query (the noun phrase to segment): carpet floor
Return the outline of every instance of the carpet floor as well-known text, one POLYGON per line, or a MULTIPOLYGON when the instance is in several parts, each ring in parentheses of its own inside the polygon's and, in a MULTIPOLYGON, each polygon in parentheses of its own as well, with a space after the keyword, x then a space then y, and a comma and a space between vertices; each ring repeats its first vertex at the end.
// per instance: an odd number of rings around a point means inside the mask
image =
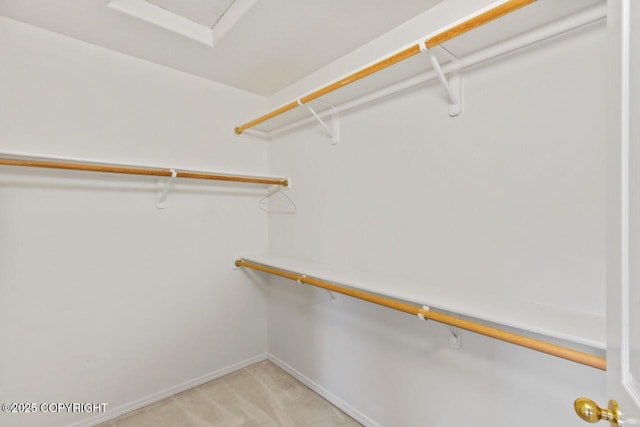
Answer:
POLYGON ((356 421, 269 361, 264 361, 178 394, 105 423, 100 424, 99 427, 265 427, 274 427, 337 426, 342 427, 361 426, 356 421))

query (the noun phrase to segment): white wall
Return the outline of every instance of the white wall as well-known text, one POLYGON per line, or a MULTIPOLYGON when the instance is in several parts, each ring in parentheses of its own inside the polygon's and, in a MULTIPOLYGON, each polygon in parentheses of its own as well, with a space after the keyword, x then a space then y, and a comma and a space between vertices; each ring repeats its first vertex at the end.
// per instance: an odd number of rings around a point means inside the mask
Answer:
MULTIPOLYGON (((266 292, 232 269, 232 262, 241 250, 266 250, 267 219, 258 204, 265 187, 181 181, 170 194, 165 210, 156 209, 155 179, 150 178, 0 168, 0 370, 0 402, 106 402, 111 412, 130 407, 167 390, 266 353, 266 292)), ((267 145, 239 140, 231 134, 234 124, 265 110, 267 99, 1 18, 0 22, 0 150, 83 157, 106 161, 264 175, 267 164, 267 145)), ((51 426, 67 425, 93 415, 1 414, 0 425, 51 426)))
MULTIPOLYGON (((605 28, 602 24, 463 72, 464 110, 459 118, 449 118, 441 87, 436 83, 341 115, 341 141, 334 147, 315 125, 278 137, 269 144, 270 169, 294 177, 294 188, 289 192, 299 208, 295 215, 272 215, 269 220, 270 253, 370 271, 416 276, 422 280, 480 295, 489 294, 506 304, 513 298, 599 314, 604 314, 605 276, 605 61, 605 28)), ((583 426, 573 412, 572 401, 583 394, 604 403, 605 375, 600 371, 464 332, 462 350, 449 348, 445 329, 435 323, 424 324, 410 316, 342 297, 332 304, 326 293, 274 278, 270 287, 269 352, 373 422, 383 426, 583 426)))

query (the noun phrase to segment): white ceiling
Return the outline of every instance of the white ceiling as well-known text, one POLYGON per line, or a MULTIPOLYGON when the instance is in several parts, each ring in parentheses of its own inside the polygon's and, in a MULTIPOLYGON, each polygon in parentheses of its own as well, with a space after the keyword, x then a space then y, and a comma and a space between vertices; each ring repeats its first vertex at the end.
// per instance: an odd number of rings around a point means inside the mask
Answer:
POLYGON ((148 2, 176 14, 184 17, 194 22, 208 27, 209 28, 213 27, 218 20, 234 2, 234 0, 145 0, 148 2))
MULTIPOLYGON (((0 0, 0 15, 117 51, 266 96, 274 93, 437 4, 443 0, 258 0, 212 47, 107 7, 108 0, 0 0)), ((192 21, 208 26, 215 11, 232 0, 146 0, 192 21)))

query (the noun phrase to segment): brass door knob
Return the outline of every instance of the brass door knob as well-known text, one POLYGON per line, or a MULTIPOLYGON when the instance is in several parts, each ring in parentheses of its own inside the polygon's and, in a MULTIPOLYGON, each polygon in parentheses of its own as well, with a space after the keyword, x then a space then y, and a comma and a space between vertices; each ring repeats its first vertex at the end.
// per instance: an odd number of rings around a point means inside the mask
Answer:
POLYGON ((584 398, 578 398, 574 403, 574 408, 579 417, 590 423, 595 423, 602 420, 609 421, 612 427, 619 427, 621 424, 621 414, 617 402, 611 399, 608 403, 608 409, 600 408, 595 402, 590 399, 582 397, 584 398))

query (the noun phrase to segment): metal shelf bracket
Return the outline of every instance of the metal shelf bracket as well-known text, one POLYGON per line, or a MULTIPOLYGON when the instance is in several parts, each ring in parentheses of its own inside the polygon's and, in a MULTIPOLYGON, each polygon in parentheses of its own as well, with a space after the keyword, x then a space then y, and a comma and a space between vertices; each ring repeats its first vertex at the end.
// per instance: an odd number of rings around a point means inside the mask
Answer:
POLYGON ((302 103, 301 98, 296 101, 300 105, 304 105, 319 123, 325 130, 331 139, 332 145, 336 145, 339 141, 339 117, 335 105, 330 105, 331 111, 330 124, 329 126, 325 123, 317 112, 310 106, 302 103))
MULTIPOLYGON (((424 321, 428 321, 428 319, 425 319, 424 315, 422 313, 418 313, 417 315, 419 319, 423 320, 424 321)), ((425 305, 423 305, 422 308, 422 310, 426 311, 430 311, 430 307, 425 305)))
MULTIPOLYGON (((459 328, 447 325, 443 325, 448 329, 450 333, 449 342, 450 346, 455 349, 460 349, 461 347, 462 334, 462 330, 459 328)), ((453 314, 452 312, 451 317, 460 318, 460 314, 453 314)))
POLYGON ((171 186, 173 182, 177 175, 177 171, 174 169, 170 169, 171 173, 171 177, 169 177, 166 181, 160 178, 156 179, 157 191, 157 196, 156 205, 157 209, 164 209, 166 205, 166 200, 171 186))
POLYGON ((449 116, 454 117, 460 115, 462 111, 462 87, 460 67, 456 56, 443 47, 439 46, 442 52, 443 52, 449 57, 451 70, 449 73, 449 78, 444 74, 438 60, 431 50, 426 47, 425 41, 420 42, 420 48, 421 52, 427 52, 434 71, 437 75, 441 83, 444 88, 449 100, 449 116))
MULTIPOLYGON (((449 343, 452 348, 459 349, 461 348, 461 329, 459 328, 443 324, 444 327, 450 332, 449 343)), ((423 313, 417 313, 418 318, 424 321, 428 321, 428 319, 424 317, 423 313)), ((460 315, 458 314, 449 313, 449 317, 454 317, 460 320, 460 315)), ((430 307, 423 304, 422 310, 426 311, 430 311, 430 307)))

